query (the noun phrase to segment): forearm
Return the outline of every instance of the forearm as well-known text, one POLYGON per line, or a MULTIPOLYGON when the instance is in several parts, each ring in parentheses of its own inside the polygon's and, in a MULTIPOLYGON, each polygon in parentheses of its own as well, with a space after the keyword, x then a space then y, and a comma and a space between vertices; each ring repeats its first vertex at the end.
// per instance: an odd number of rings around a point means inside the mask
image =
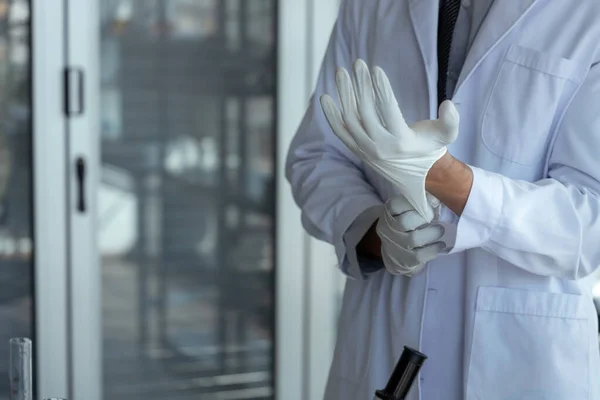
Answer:
POLYGON ((473 174, 471 168, 453 157, 447 152, 441 159, 437 161, 429 171, 426 180, 426 191, 435 197, 458 216, 461 215, 467 203, 473 182, 473 174))
MULTIPOLYGON (((511 264, 538 275, 553 276, 569 279, 579 279, 590 274, 600 262, 600 251, 593 238, 600 237, 600 197, 597 191, 579 184, 582 180, 579 172, 565 167, 563 172, 550 174, 551 178, 532 183, 508 178, 503 175, 468 166, 469 174, 458 163, 445 169, 446 183, 439 182, 437 176, 432 193, 461 216, 458 222, 455 251, 477 248, 485 249, 511 264)), ((589 185, 596 185, 590 179, 589 185)))

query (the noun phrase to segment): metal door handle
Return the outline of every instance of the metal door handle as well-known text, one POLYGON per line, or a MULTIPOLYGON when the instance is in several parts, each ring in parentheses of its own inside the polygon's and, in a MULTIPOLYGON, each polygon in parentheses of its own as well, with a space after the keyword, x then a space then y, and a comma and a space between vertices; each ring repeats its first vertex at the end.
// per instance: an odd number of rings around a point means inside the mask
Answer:
POLYGON ((86 170, 85 161, 82 157, 78 157, 76 161, 76 167, 77 189, 77 209, 80 213, 84 213, 86 211, 85 194, 85 186, 86 170))

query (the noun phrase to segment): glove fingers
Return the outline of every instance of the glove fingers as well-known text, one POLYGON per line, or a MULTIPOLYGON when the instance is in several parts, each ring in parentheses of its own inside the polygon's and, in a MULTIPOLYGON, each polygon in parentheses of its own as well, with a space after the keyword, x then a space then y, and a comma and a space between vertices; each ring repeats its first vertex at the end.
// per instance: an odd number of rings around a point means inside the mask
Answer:
POLYGON ((388 134, 383 127, 375 105, 374 91, 370 73, 367 65, 363 60, 359 59, 353 65, 354 78, 359 114, 364 127, 368 135, 373 139, 380 135, 388 134))
POLYGON ((382 257, 386 268, 391 274, 396 275, 402 275, 406 276, 411 277, 419 273, 426 266, 426 262, 421 262, 412 254, 403 257, 399 254, 396 258, 396 254, 391 253, 386 251, 382 248, 382 257), (398 258, 399 257, 404 261, 400 261, 398 258))
POLYGON ((344 121, 348 131, 352 136, 357 145, 364 151, 373 151, 375 147, 374 143, 368 135, 364 127, 359 115, 355 93, 351 78, 347 71, 343 68, 339 68, 336 74, 336 82, 341 103, 344 121))
POLYGON ((439 134, 438 139, 446 145, 453 143, 456 139, 458 135, 459 121, 459 113, 452 101, 446 100, 439 106, 439 117, 437 121, 435 121, 437 126, 437 131, 439 134))
POLYGON ((440 253, 442 253, 447 247, 445 243, 441 242, 437 242, 420 248, 410 250, 413 251, 416 258, 420 263, 426 263, 438 257, 440 253))
POLYGON ((385 210, 392 216, 396 216, 411 210, 413 210, 413 208, 407 200, 402 196, 398 196, 390 199, 386 202, 385 206, 385 210))
POLYGON ((381 254, 384 265, 389 272, 394 275, 403 275, 412 276, 416 268, 418 270, 419 264, 413 255, 407 253, 403 254, 396 254, 396 256, 386 249, 384 245, 382 245, 381 254), (402 261, 399 260, 400 257, 402 261))
POLYGON ((414 230, 405 234, 407 238, 407 243, 406 247, 409 249, 415 249, 424 247, 437 242, 444 236, 445 230, 443 226, 437 224, 433 224, 421 229, 414 230))
POLYGON ((384 216, 385 221, 391 231, 396 232, 406 232, 415 230, 428 224, 430 222, 422 216, 411 206, 410 206, 409 210, 396 215, 389 213, 386 206, 386 212, 384 216))
POLYGON ((346 128, 342 115, 334 101, 329 95, 323 95, 320 99, 322 109, 329 124, 332 130, 336 135, 344 144, 347 147, 356 155, 359 151, 356 143, 353 137, 346 128))
POLYGON ((382 260, 386 269, 390 274, 395 275, 402 275, 402 271, 394 260, 391 259, 387 252, 385 252, 382 247, 381 255, 382 253, 382 260))
POLYGON ((336 85, 344 119, 346 123, 351 123, 360 125, 358 110, 354 90, 351 79, 345 68, 338 68, 336 72, 336 85))
POLYGON ((377 225, 377 233, 381 240, 382 244, 385 243, 389 245, 387 247, 392 248, 399 252, 403 250, 410 251, 425 247, 435 243, 443 243, 439 240, 444 236, 445 230, 443 226, 438 224, 429 225, 423 228, 411 231, 399 231, 388 225, 386 220, 386 226, 377 225))
POLYGON ((409 132, 411 131, 406 122, 400 109, 396 98, 388 78, 384 71, 378 67, 373 68, 373 81, 378 109, 385 125, 390 132, 396 136, 401 132, 409 132))
POLYGON ((391 228, 397 231, 402 232, 406 232, 415 230, 428 224, 428 221, 421 216, 417 211, 411 210, 400 215, 395 218, 391 221, 391 228))

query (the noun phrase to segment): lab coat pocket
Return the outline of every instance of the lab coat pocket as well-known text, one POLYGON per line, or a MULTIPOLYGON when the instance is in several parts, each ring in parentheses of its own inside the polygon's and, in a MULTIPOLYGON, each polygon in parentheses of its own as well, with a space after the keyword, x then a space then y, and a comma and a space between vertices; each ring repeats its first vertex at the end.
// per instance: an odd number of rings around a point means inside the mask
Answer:
POLYGON ((537 292, 495 287, 480 287, 478 292, 467 385, 467 400, 512 400, 589 399, 588 320, 585 309, 585 299, 581 296, 568 294, 537 292))
POLYGON ((550 143, 550 135, 555 116, 560 113, 561 99, 568 85, 579 84, 583 78, 583 70, 572 60, 516 45, 512 45, 506 54, 489 97, 482 125, 481 137, 488 150, 500 157, 515 163, 526 165, 535 165, 542 161, 550 143))

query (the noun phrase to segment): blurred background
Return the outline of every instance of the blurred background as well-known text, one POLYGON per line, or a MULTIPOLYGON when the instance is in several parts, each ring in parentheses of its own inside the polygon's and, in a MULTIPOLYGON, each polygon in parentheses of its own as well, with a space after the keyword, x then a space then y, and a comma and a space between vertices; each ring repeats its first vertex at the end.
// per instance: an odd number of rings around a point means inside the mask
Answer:
MULTIPOLYGON (((0 0, 0 182, 0 244, 0 376, 7 376, 9 337, 33 337, 36 368, 35 385, 39 394, 89 400, 289 399, 306 400, 321 399, 335 341, 337 317, 344 283, 331 248, 306 236, 282 173, 286 149, 306 107, 337 11, 339 0, 0 0)), ((8 399, 8 379, 0 379, 0 400, 8 399)))

